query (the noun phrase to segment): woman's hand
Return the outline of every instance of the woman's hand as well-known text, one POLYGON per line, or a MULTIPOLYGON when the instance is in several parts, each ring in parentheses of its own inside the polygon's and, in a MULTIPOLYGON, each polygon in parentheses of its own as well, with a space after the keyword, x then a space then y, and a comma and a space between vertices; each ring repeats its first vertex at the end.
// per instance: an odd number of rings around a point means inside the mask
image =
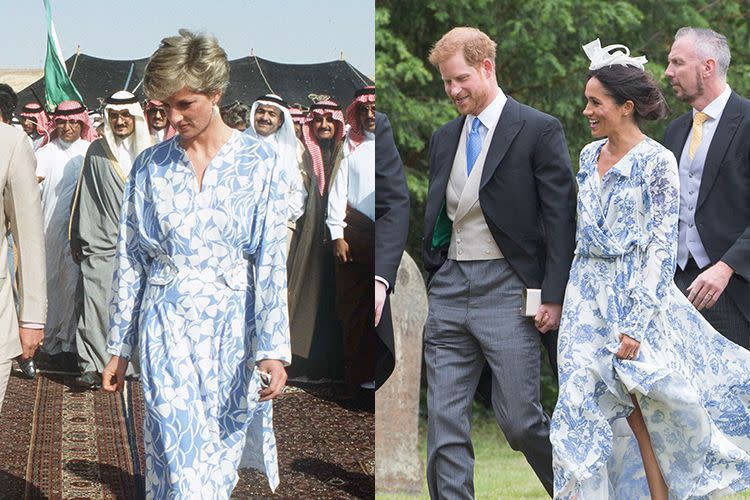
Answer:
POLYGON ((112 392, 119 392, 123 390, 126 370, 128 365, 128 360, 119 356, 114 355, 103 369, 102 374, 102 387, 105 391, 112 392))
POLYGON ((280 360, 264 359, 257 363, 258 369, 269 374, 270 376, 270 386, 260 391, 260 402, 271 400, 275 398, 281 394, 287 380, 287 374, 282 362, 280 360))
POLYGON ((620 339, 621 341, 620 346, 616 354, 617 358, 631 360, 636 359, 639 353, 640 346, 640 342, 637 341, 625 334, 620 334, 620 339))

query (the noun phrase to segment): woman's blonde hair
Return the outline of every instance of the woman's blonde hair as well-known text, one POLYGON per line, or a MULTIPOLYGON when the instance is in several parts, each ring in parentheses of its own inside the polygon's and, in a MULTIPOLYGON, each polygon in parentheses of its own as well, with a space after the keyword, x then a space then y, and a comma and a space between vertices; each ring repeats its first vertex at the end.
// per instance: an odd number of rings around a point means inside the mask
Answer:
POLYGON ((159 47, 151 57, 146 67, 143 81, 145 94, 150 99, 163 100, 185 87, 194 92, 208 94, 218 91, 224 91, 229 82, 229 65, 226 53, 220 46, 214 36, 199 34, 181 28, 179 35, 162 39, 159 47))

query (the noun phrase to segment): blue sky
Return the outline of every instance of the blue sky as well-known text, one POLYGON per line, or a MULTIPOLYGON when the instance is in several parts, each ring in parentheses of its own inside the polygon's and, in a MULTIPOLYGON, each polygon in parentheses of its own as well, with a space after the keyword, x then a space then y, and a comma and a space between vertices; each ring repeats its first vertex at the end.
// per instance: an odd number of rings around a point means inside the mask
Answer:
MULTIPOLYGON (((132 59, 150 56, 163 37, 175 34, 179 28, 208 32, 216 36, 231 60, 247 56, 253 48, 256 56, 284 63, 313 63, 337 60, 341 51, 348 62, 370 77, 374 74, 374 0, 275 0, 118 0, 51 0, 53 18, 65 59, 74 54, 76 46, 80 44, 82 53, 108 59, 132 59)), ((4 41, 0 50, 0 68, 42 68, 46 51, 46 29, 43 0, 11 0, 2 4, 4 41)))

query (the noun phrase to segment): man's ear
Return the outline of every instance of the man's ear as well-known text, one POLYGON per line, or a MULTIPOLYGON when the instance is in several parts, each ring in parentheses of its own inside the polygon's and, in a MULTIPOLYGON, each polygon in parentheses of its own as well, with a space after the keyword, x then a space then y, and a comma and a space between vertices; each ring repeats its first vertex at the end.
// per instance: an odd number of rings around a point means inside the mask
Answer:
POLYGON ((495 70, 494 63, 491 59, 485 57, 480 64, 481 70, 486 78, 490 78, 494 74, 495 70))
POLYGON ((708 58, 703 64, 703 74, 704 78, 706 78, 716 74, 716 69, 717 65, 714 59, 708 58))

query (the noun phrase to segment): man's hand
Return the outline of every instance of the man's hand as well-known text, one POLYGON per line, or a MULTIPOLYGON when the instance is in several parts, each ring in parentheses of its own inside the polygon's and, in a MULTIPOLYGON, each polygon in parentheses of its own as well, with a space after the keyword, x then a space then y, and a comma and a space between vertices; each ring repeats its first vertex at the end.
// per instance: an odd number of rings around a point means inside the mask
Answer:
POLYGON ((351 257, 349 251, 349 246, 347 242, 343 239, 337 239, 333 241, 333 253, 335 258, 340 262, 345 263, 350 261, 351 257))
POLYGON ((374 322, 376 328, 380 321, 386 297, 386 287, 384 283, 376 279, 375 282, 374 301, 375 315, 374 322))
POLYGON ((83 259, 83 253, 81 248, 80 245, 74 244, 71 241, 70 249, 71 247, 71 254, 73 259, 76 264, 80 265, 83 259))
POLYGON ((19 327, 19 335, 22 348, 22 359, 26 360, 32 358, 36 350, 43 340, 44 336, 44 329, 39 329, 19 327))
POLYGON ((720 260, 700 274, 696 278, 687 289, 689 293, 688 299, 699 311, 705 308, 710 308, 716 303, 718 299, 724 291, 734 271, 731 267, 720 260))
POLYGON ((287 380, 287 374, 282 362, 280 360, 264 359, 257 363, 258 368, 259 370, 270 374, 271 379, 270 386, 260 391, 260 402, 271 400, 275 398, 281 394, 287 380))
POLYGON ((640 342, 637 341, 625 334, 620 334, 620 338, 621 342, 618 350, 616 354, 615 354, 618 358, 623 359, 632 360, 637 358, 639 352, 640 346, 640 342))
POLYGON ((558 328, 560 323, 562 306, 560 304, 546 303, 540 304, 540 306, 534 318, 535 326, 539 332, 543 334, 558 328))
POLYGON ((128 365, 128 360, 119 356, 113 355, 102 371, 102 387, 105 391, 112 392, 119 392, 123 390, 126 370, 128 365))

